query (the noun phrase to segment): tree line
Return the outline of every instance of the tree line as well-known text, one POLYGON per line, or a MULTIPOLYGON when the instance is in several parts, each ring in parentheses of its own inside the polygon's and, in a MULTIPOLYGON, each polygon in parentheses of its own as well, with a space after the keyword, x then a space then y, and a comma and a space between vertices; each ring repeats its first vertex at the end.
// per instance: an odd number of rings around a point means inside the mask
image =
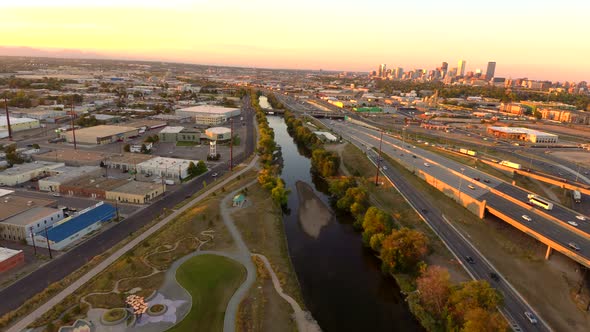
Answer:
POLYGON ((258 141, 257 152, 259 156, 262 167, 258 174, 258 181, 263 188, 270 191, 273 201, 280 206, 286 206, 288 199, 289 190, 286 189, 284 181, 279 177, 280 167, 275 161, 277 146, 274 140, 274 131, 269 125, 266 115, 260 106, 258 98, 261 94, 259 91, 253 92, 249 90, 250 102, 256 113, 256 117, 258 125, 258 141))
POLYGON ((283 109, 284 107, 284 106, 277 98, 274 93, 271 93, 267 94, 267 99, 269 103, 273 109, 283 109))
POLYGON ((305 126, 302 120, 296 117, 289 110, 285 110, 284 116, 288 131, 297 143, 302 145, 311 152, 311 162, 313 170, 323 177, 325 178, 335 176, 338 172, 340 164, 340 159, 335 152, 324 150, 322 142, 309 128, 305 126))
POLYGON ((411 310, 425 328, 429 331, 506 331, 507 324, 496 308, 502 304, 502 296, 485 281, 469 281, 454 286, 451 282, 448 270, 438 266, 429 266, 423 261, 429 252, 429 238, 422 232, 398 225, 390 214, 370 204, 368 192, 352 177, 330 179, 329 188, 338 209, 350 214, 354 219, 354 227, 362 232, 363 245, 372 249, 381 261, 382 272, 397 275, 402 274, 410 276, 413 290, 408 297, 411 310))

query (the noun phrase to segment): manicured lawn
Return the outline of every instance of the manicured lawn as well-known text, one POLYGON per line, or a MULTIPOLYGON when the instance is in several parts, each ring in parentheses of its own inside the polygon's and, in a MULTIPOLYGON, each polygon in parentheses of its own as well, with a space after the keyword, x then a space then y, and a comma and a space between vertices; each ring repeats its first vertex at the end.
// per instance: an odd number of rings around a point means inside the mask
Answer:
POLYGON ((183 141, 178 141, 176 144, 176 146, 197 146, 201 144, 199 142, 183 141))
POLYGON ((242 265, 228 258, 212 255, 195 256, 182 264, 177 271, 176 276, 178 282, 192 295, 192 306, 190 312, 180 323, 169 330, 174 332, 193 331, 222 331, 225 312, 229 300, 236 290, 245 279, 246 271, 242 265))

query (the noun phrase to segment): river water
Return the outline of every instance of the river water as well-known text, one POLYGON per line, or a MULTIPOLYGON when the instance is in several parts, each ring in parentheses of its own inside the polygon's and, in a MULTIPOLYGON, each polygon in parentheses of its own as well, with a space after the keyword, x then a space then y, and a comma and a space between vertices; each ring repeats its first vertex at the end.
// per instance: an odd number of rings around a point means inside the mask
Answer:
POLYGON ((335 216, 331 210, 325 182, 312 176, 310 171, 311 163, 303 150, 299 149, 287 132, 287 127, 282 117, 269 116, 268 120, 275 133, 275 140, 282 148, 284 166, 281 176, 291 191, 288 202, 289 214, 284 215, 284 224, 291 258, 301 286, 305 304, 324 331, 419 331, 423 330, 411 313, 394 279, 381 273, 380 262, 371 252, 362 246, 360 234, 353 229, 351 219, 345 216, 335 216), (299 214, 300 203, 314 211, 301 212, 306 218, 302 221, 299 214), (311 220, 308 216, 317 216, 311 220))

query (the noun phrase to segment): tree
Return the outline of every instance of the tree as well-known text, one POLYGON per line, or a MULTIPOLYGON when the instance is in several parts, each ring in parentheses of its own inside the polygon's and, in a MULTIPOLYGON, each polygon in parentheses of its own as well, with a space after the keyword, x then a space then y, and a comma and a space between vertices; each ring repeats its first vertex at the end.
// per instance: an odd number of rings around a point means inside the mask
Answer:
POLYGON ((451 288, 450 275, 447 269, 437 266, 429 266, 424 270, 416 281, 420 301, 427 310, 438 318, 442 318, 446 307, 447 302, 451 292, 451 288))
POLYGON ((283 206, 287 205, 288 201, 288 197, 289 191, 285 188, 284 183, 281 179, 277 179, 276 185, 271 191, 271 196, 272 198, 278 205, 283 206))
POLYGON ((146 154, 150 151, 147 148, 146 144, 144 143, 142 143, 140 151, 142 151, 140 152, 146 154))
POLYGON ((359 187, 354 187, 346 190, 346 192, 344 196, 338 200, 336 204, 338 208, 344 211, 351 213, 357 220, 361 218, 364 214, 368 206, 368 196, 365 190, 359 187))
POLYGON ((395 230, 383 239, 380 255, 382 262, 382 269, 387 272, 409 271, 416 267, 417 263, 425 256, 428 250, 428 239, 423 233, 403 227, 399 230, 395 230))
POLYGON ((200 160, 197 164, 197 171, 199 175, 207 171, 207 167, 204 161, 200 160))
POLYGON ((5 148, 5 152, 6 156, 5 157, 7 162, 11 165, 24 163, 24 160, 16 150, 16 145, 14 144, 5 148))
POLYGON ((507 322, 506 321, 497 310, 491 311, 485 310, 481 308, 477 307, 467 311, 464 318, 465 322, 462 328, 461 327, 461 332, 504 332, 508 330, 507 322))
POLYGON ((496 311, 497 306, 501 305, 503 301, 501 294, 491 287, 488 281, 480 280, 465 282, 461 284, 452 291, 447 304, 447 309, 448 315, 447 320, 449 327, 462 327, 467 321, 467 315, 469 311, 478 308, 491 312, 496 311))
POLYGON ((124 151, 126 152, 130 152, 130 144, 125 144, 123 148, 124 151))
POLYGON ((369 207, 364 216, 362 224, 363 231, 362 236, 363 242, 365 246, 370 246, 370 241, 373 235, 381 233, 384 234, 388 234, 393 227, 393 222, 391 216, 385 212, 375 207, 369 207))
POLYGON ((352 177, 345 177, 343 178, 337 179, 330 181, 329 188, 329 192, 333 195, 338 198, 340 198, 345 195, 346 191, 350 188, 354 187, 357 185, 355 179, 352 177))
POLYGON ((39 144, 35 143, 33 145, 32 143, 32 148, 35 149, 40 149, 40 148, 39 144))
POLYGON ((187 171, 190 176, 194 176, 198 175, 198 169, 196 165, 191 161, 188 166, 187 171))

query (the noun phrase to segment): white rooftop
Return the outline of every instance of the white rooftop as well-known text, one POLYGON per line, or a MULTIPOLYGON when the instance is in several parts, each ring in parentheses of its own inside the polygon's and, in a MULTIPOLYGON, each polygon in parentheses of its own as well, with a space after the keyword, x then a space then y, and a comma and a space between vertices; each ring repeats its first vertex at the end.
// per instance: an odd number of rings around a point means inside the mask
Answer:
POLYGON ((163 128, 159 133, 166 134, 170 134, 179 133, 185 128, 181 126, 167 126, 163 128))
POLYGON ((228 108, 220 106, 212 105, 198 105, 200 106, 196 106, 185 108, 179 109, 176 111, 189 112, 199 113, 218 114, 222 114, 239 110, 238 108, 228 108))
POLYGON ((196 160, 192 160, 172 158, 162 157, 156 157, 138 164, 137 166, 141 168, 168 168, 172 169, 175 167, 180 167, 184 168, 189 166, 190 162, 193 162, 195 165, 199 162, 196 160))
POLYGON ((522 127, 514 127, 492 126, 488 127, 493 130, 502 132, 510 134, 522 134, 535 135, 540 136, 538 135, 551 136, 558 136, 556 135, 536 130, 526 128, 522 127))
POLYGON ((231 132, 231 129, 224 127, 214 127, 206 129, 206 132, 210 132, 209 133, 218 135, 221 134, 225 134, 231 132))
POLYGON ((2 189, 0 189, 0 197, 1 197, 14 193, 14 190, 2 189))
POLYGON ((15 250, 3 247, 0 247, 0 262, 2 262, 20 253, 23 250, 15 250))
POLYGON ((27 163, 16 165, 1 172, 0 171, 0 175, 9 176, 18 175, 27 172, 39 169, 48 167, 52 169, 65 166, 65 163, 58 163, 38 161, 31 163, 27 163))
MULTIPOLYGON (((34 122, 38 122, 38 120, 29 118, 20 118, 12 117, 11 115, 10 120, 11 125, 23 123, 34 122)), ((1 115, 3 116, 0 116, 0 126, 6 126, 7 124, 7 120, 5 115, 1 115)))

